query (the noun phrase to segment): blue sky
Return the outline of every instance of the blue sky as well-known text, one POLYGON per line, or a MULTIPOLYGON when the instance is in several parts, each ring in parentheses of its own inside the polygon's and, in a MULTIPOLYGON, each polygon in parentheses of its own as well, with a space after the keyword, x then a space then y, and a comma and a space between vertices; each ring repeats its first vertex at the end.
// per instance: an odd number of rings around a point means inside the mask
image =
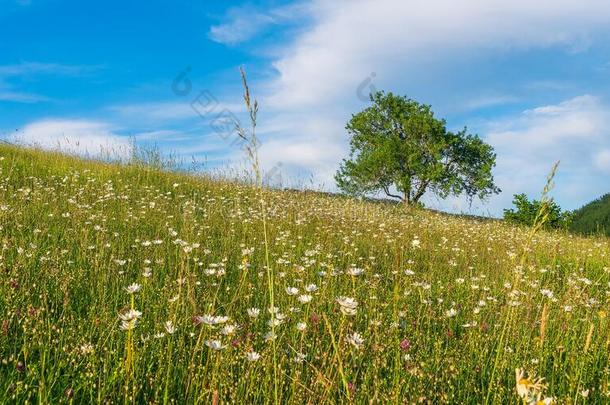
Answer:
POLYGON ((238 67, 243 64, 260 103, 261 156, 267 171, 279 167, 283 182, 334 190, 332 177, 341 159, 347 155, 348 138, 343 126, 352 114, 367 106, 365 94, 373 88, 400 93, 432 105, 437 115, 446 118, 450 130, 467 126, 494 146, 499 157, 494 176, 503 193, 487 202, 468 205, 461 197, 442 201, 427 195, 428 206, 451 211, 498 215, 509 205, 513 194, 521 192, 537 197, 553 161, 562 160, 553 195, 562 206, 571 210, 610 190, 610 24, 610 2, 594 0, 515 1, 387 0, 214 2, 210 1, 80 2, 41 0, 0 0, 0 132, 5 139, 94 154, 103 148, 127 155, 131 138, 205 162, 209 168, 234 167, 243 159, 241 149, 223 123, 232 116, 244 120, 238 67))

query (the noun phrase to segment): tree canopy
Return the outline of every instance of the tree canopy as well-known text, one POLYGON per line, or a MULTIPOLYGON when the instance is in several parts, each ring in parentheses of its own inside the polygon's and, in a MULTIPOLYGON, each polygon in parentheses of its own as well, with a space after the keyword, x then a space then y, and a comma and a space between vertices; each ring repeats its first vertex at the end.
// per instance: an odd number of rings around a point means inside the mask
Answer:
POLYGON ((470 199, 477 197, 482 199, 500 191, 494 184, 492 172, 496 157, 491 146, 485 143, 476 135, 468 134, 466 128, 457 132, 447 131, 445 120, 435 118, 431 107, 405 97, 379 91, 370 95, 372 106, 352 116, 346 127, 350 137, 350 155, 348 159, 344 159, 335 177, 338 187, 344 192, 354 195, 364 195, 381 191, 390 197, 398 198, 408 205, 418 204, 424 194, 430 191, 442 198, 452 195, 464 194, 470 199))

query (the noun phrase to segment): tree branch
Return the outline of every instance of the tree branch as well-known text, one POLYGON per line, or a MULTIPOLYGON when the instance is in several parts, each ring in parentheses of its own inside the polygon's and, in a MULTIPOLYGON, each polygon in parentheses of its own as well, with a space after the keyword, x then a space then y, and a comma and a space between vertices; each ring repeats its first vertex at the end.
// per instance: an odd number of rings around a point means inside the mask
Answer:
POLYGON ((390 193, 388 187, 386 186, 384 186, 382 187, 387 196, 400 199, 400 200, 404 200, 403 199, 401 196, 390 193))

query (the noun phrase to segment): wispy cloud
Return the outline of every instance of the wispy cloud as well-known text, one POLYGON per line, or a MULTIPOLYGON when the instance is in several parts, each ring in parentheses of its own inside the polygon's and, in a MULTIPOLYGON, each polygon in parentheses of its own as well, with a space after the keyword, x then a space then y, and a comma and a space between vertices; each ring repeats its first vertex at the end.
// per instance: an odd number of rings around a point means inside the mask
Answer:
POLYGON ((216 42, 222 43, 228 45, 233 45, 250 39, 273 23, 273 18, 269 15, 256 12, 249 12, 245 9, 233 9, 228 12, 228 21, 222 24, 216 25, 211 27, 209 33, 209 37, 216 42))
POLYGON ((0 88, 0 101, 5 101, 21 103, 35 103, 43 101, 47 101, 51 99, 48 97, 36 94, 20 92, 12 91, 4 91, 0 88))
POLYGON ((107 108, 110 112, 117 114, 124 121, 134 121, 142 123, 152 123, 156 124, 171 123, 177 123, 181 121, 197 121, 208 124, 212 120, 222 111, 229 111, 234 114, 243 111, 243 103, 228 103, 219 101, 214 98, 213 111, 208 111, 197 104, 197 96, 191 99, 182 101, 162 101, 114 105, 107 108))
POLYGON ((470 99, 464 102, 463 107, 466 110, 474 110, 486 108, 515 103, 521 100, 519 97, 511 95, 493 94, 487 94, 485 95, 481 95, 470 99))
POLYGON ((233 45, 247 41, 262 33, 270 27, 279 24, 284 24, 288 22, 293 22, 298 19, 302 22, 308 18, 311 10, 308 3, 304 2, 296 2, 296 3, 262 11, 250 5, 239 7, 235 7, 228 10, 221 23, 211 27, 208 34, 211 40, 227 45, 233 45))
POLYGON ((0 77, 6 77, 32 75, 36 74, 43 75, 60 75, 75 76, 92 73, 101 69, 101 66, 69 65, 54 63, 28 62, 22 62, 17 64, 0 65, 0 77))
POLYGON ((140 121, 152 121, 156 122, 175 121, 194 118, 197 114, 187 102, 167 101, 161 101, 157 102, 140 103, 132 104, 127 104, 111 106, 108 109, 112 112, 116 113, 124 118, 133 119, 140 121))
POLYGON ((24 91, 15 88, 16 86, 10 82, 17 79, 42 75, 79 76, 91 74, 102 68, 98 66, 90 66, 68 65, 53 63, 27 62, 22 62, 17 64, 12 64, 0 65, 0 101, 22 103, 37 103, 51 100, 51 98, 44 95, 36 94, 28 91, 24 91))

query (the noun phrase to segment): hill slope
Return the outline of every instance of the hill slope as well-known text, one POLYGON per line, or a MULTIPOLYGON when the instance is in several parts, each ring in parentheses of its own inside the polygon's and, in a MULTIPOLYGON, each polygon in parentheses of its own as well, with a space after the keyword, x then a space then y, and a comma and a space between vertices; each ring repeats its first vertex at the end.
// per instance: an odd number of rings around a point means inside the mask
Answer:
POLYGON ((0 402, 147 402, 312 403, 385 403, 419 399, 423 403, 516 403, 515 367, 544 376, 549 387, 523 386, 527 394, 545 394, 566 402, 587 388, 592 403, 605 402, 610 394, 608 375, 608 311, 610 246, 607 239, 587 239, 559 233, 535 234, 496 222, 481 222, 348 199, 306 193, 263 191, 240 185, 134 167, 80 161, 60 155, 0 146, 0 402))
POLYGON ((585 234, 604 234, 610 237, 610 192, 575 211, 573 221, 570 228, 574 231, 585 234))

